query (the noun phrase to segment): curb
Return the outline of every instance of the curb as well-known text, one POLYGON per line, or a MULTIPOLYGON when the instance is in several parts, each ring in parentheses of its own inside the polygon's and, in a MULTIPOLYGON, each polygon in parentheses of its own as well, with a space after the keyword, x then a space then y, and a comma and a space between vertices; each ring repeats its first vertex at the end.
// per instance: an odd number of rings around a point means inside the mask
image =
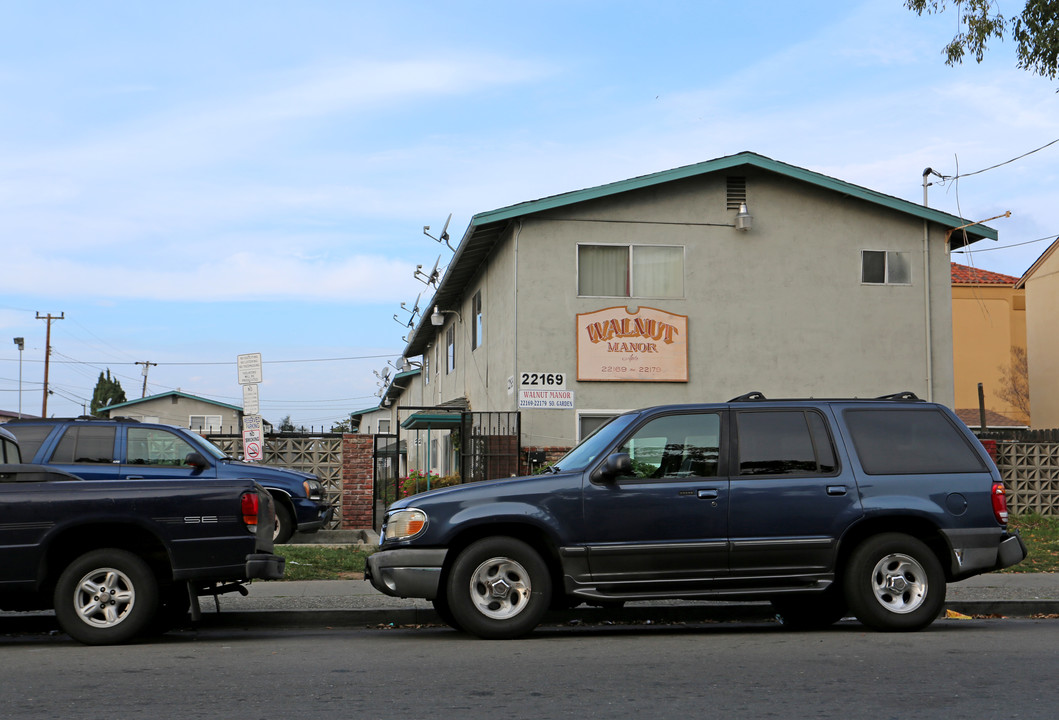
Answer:
MULTIPOLYGON (((213 628, 226 627, 323 628, 327 627, 437 625, 445 625, 433 609, 369 609, 338 610, 262 610, 207 612, 202 615, 200 626, 213 628)), ((601 623, 629 624, 644 623, 671 624, 689 623, 772 622, 777 617, 769 602, 732 605, 686 605, 682 604, 617 609, 591 607, 549 612, 541 625, 562 625, 574 623, 596 624, 601 623)), ((946 604, 944 608, 964 615, 1026 618, 1041 615, 1059 615, 1059 600, 1017 600, 1013 601, 959 601, 946 604)))

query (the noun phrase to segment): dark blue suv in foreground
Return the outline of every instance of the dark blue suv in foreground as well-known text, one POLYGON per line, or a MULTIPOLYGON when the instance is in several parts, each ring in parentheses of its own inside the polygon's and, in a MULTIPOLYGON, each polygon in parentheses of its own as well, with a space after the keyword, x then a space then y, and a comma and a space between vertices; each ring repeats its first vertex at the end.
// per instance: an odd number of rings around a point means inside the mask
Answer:
POLYGON ((980 443, 949 409, 906 393, 873 400, 769 400, 753 392, 724 404, 655 407, 619 415, 578 445, 545 474, 445 488, 402 499, 388 509, 378 553, 369 557, 366 575, 377 589, 392 596, 429 598, 440 616, 452 626, 486 638, 513 638, 531 632, 550 607, 667 599, 769 599, 789 626, 825 627, 850 612, 866 625, 879 630, 918 630, 932 623, 943 607, 947 583, 1019 563, 1027 553, 1021 538, 1007 531, 1007 506, 999 473, 980 443))
POLYGON ((4 426, 17 437, 26 463, 44 464, 89 480, 128 479, 154 479, 249 478, 266 488, 275 501, 276 525, 274 542, 285 543, 295 531, 316 532, 332 518, 333 509, 324 496, 323 487, 316 476, 308 473, 233 460, 203 437, 185 428, 141 422, 129 418, 106 419, 85 416, 78 418, 21 419, 8 422, 4 426))

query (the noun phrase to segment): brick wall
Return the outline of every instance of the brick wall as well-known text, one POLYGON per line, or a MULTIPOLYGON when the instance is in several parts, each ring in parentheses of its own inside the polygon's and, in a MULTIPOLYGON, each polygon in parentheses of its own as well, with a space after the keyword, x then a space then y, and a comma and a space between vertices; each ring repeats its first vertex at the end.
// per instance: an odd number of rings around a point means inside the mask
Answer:
POLYGON ((342 529, 371 529, 373 524, 373 435, 345 434, 342 439, 342 529))

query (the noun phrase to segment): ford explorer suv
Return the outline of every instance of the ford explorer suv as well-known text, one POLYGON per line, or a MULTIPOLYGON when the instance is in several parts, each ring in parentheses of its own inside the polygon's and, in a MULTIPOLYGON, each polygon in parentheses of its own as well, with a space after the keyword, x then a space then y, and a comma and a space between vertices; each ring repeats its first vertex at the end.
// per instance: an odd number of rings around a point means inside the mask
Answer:
POLYGON ((440 617, 454 627, 485 638, 514 638, 532 631, 549 608, 655 599, 770 600, 787 626, 824 628, 850 613, 866 626, 883 631, 919 630, 933 622, 942 609, 948 583, 1013 565, 1027 556, 1021 537, 1007 530, 1006 494, 996 467, 980 443, 949 409, 905 393, 872 400, 771 400, 752 392, 727 403, 654 407, 618 415, 570 451, 544 474, 438 489, 399 500, 388 509, 378 551, 368 559, 366 575, 375 588, 388 595, 430 599, 440 617))
POLYGON ((106 419, 85 416, 71 419, 21 419, 4 424, 18 439, 25 462, 48 465, 88 480, 137 479, 165 479, 250 478, 268 490, 274 501, 276 518, 274 542, 285 543, 295 532, 315 533, 331 520, 333 509, 324 496, 323 487, 316 476, 308 473, 233 460, 203 437, 185 428, 142 422, 127 418, 106 419))

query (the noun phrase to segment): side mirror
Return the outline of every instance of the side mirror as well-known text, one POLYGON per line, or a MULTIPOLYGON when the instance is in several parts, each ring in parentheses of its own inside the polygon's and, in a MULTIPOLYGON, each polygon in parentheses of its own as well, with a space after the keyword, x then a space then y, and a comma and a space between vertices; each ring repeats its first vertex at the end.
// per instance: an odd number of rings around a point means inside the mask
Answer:
POLYGON ((192 467, 199 471, 204 470, 209 467, 208 463, 202 454, 195 452, 191 452, 186 455, 184 462, 184 464, 192 467))
POLYGON ((632 474, 632 464, 631 459, 628 453, 616 453, 608 456, 604 461, 592 474, 592 480, 596 482, 610 482, 620 476, 632 474))

